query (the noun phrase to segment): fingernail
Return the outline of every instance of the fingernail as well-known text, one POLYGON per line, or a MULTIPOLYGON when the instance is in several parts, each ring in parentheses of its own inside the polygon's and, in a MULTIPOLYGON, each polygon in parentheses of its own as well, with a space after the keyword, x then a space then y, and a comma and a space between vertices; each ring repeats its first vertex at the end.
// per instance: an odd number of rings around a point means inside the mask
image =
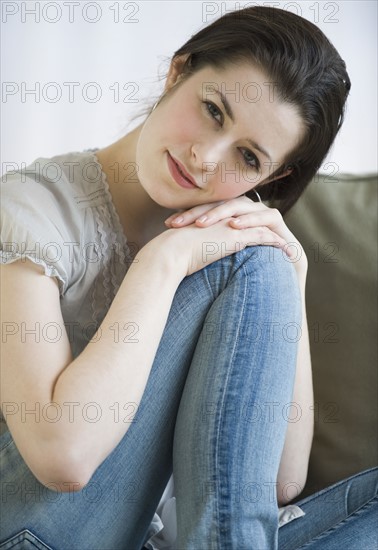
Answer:
POLYGON ((180 223, 185 219, 181 216, 177 217, 170 221, 177 223, 180 223))
POLYGON ((208 218, 207 216, 202 216, 196 220, 200 222, 201 222, 201 223, 206 221, 208 218))

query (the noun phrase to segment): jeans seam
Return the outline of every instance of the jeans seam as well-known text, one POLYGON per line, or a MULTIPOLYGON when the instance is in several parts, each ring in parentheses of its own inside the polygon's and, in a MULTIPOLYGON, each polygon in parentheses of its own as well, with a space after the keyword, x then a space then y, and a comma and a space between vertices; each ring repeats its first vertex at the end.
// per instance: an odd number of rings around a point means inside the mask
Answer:
POLYGON ((10 439, 2 448, 1 446, 0 453, 1 453, 11 445, 14 443, 14 442, 12 435, 10 439))
POLYGON ((305 549, 307 547, 311 544, 323 538, 327 537, 336 530, 340 528, 344 524, 346 523, 355 516, 359 515, 366 508, 367 508, 376 502, 378 502, 378 497, 375 496, 359 508, 342 520, 335 525, 323 532, 304 544, 300 546, 297 550, 305 549))
POLYGON ((209 279, 207 269, 203 269, 203 272, 206 283, 208 287, 209 292, 211 293, 212 298, 213 302, 216 298, 216 296, 215 295, 209 279))
MULTIPOLYGON (((244 316, 247 288, 248 275, 247 277, 244 263, 238 269, 242 268, 245 276, 244 280, 243 295, 242 306, 240 310, 239 320, 231 356, 230 359, 230 367, 228 370, 228 374, 224 386, 222 395, 221 404, 216 437, 215 452, 215 463, 216 471, 219 472, 220 468, 218 463, 219 455, 219 435, 222 423, 222 415, 224 408, 225 395, 227 394, 227 385, 235 364, 235 352, 238 346, 240 334, 240 330, 241 322, 244 316)), ((224 499, 220 496, 217 500, 216 511, 216 517, 217 523, 220 527, 219 532, 225 531, 221 526, 220 516, 225 514, 220 512, 219 505, 219 501, 224 499)), ((221 478, 218 484, 218 494, 222 495, 221 487, 219 486, 222 482, 221 478)), ((221 541, 216 541, 219 546, 221 541)), ((222 503, 222 510, 223 508, 223 501, 222 503)))
POLYGON ((329 486, 306 497, 294 503, 300 507, 310 502, 315 498, 326 495, 328 493, 334 490, 336 487, 341 486, 346 483, 350 480, 350 478, 356 479, 361 476, 365 475, 369 472, 378 471, 378 467, 373 467, 373 468, 354 474, 343 479, 338 482, 334 483, 329 486))

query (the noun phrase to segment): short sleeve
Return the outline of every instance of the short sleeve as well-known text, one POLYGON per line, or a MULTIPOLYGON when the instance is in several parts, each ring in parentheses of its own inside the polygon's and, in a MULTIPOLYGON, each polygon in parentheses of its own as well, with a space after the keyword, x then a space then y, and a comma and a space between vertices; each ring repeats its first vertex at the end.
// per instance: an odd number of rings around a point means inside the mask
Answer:
POLYGON ((80 236, 80 222, 75 211, 75 202, 68 186, 63 180, 52 181, 35 171, 31 173, 27 171, 7 173, 2 176, 0 192, 1 200, 0 257, 1 264, 11 263, 17 260, 25 261, 29 259, 44 268, 45 275, 57 278, 61 297, 64 295, 73 279, 74 269, 74 256, 72 252, 80 236))

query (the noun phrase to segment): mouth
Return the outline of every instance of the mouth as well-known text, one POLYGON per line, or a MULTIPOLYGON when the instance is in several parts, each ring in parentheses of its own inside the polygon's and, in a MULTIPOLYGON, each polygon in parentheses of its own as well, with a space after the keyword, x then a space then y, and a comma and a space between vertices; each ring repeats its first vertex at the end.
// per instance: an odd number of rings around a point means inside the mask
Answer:
POLYGON ((194 179, 190 175, 182 164, 171 156, 169 152, 167 152, 167 161, 169 170, 173 178, 181 187, 188 188, 200 188, 196 184, 194 179))

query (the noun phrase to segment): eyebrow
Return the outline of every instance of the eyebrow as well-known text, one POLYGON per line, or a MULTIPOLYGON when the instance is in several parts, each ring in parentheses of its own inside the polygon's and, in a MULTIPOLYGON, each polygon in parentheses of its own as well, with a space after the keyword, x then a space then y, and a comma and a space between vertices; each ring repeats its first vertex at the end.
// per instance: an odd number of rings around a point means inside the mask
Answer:
MULTIPOLYGON (((226 113, 233 123, 235 120, 234 114, 228 101, 224 94, 221 91, 214 89, 214 91, 220 98, 226 112, 226 113)), ((272 160, 269 154, 264 148, 254 141, 250 139, 247 139, 248 143, 254 148, 260 152, 265 156, 272 162, 272 160)))

